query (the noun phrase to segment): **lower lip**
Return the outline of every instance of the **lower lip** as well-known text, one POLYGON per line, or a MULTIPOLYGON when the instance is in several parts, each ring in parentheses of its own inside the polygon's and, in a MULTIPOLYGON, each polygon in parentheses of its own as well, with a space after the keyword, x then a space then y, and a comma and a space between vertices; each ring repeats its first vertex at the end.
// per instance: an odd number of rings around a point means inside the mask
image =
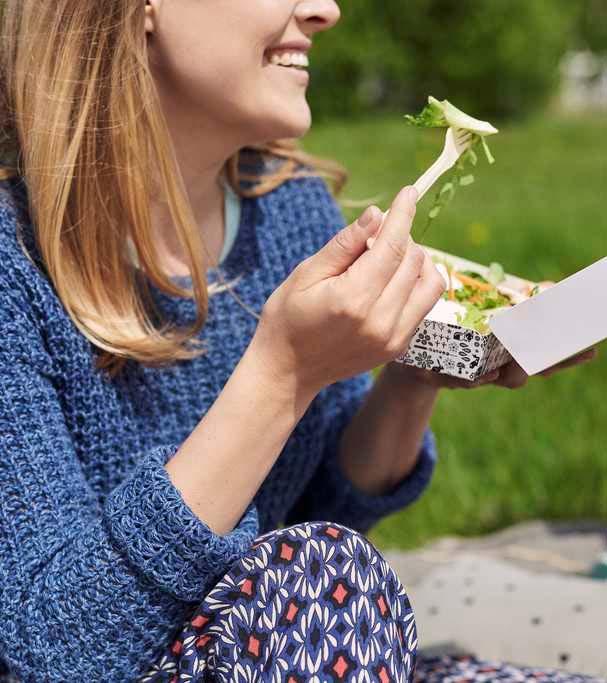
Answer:
POLYGON ((295 75, 295 77, 303 83, 308 83, 310 78, 308 70, 302 70, 302 69, 282 67, 277 65, 272 64, 272 66, 279 70, 286 72, 290 72, 295 75))

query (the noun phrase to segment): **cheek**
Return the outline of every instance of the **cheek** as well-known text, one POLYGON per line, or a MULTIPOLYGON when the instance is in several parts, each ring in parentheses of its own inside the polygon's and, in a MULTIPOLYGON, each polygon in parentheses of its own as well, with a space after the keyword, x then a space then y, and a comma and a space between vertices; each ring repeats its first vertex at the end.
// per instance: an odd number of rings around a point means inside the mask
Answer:
POLYGON ((256 52, 251 50, 245 58, 234 53, 219 56, 210 54, 209 48, 194 47, 189 50, 184 49, 176 52, 171 61, 171 96, 189 109, 198 110, 210 119, 226 124, 240 125, 245 121, 249 122, 254 118, 271 119, 273 111, 279 119, 283 117, 285 108, 289 108, 295 100, 305 97, 306 89, 297 84, 291 73, 281 72, 279 67, 264 64, 262 47, 256 52))
POLYGON ((181 28, 162 36, 162 40, 157 40, 156 51, 156 70, 162 82, 164 90, 176 96, 182 101, 195 102, 199 105, 212 106, 213 102, 243 102, 243 98, 250 97, 260 86, 260 79, 265 78, 267 69, 263 68, 263 54, 267 45, 259 39, 253 39, 247 44, 237 44, 233 41, 219 39, 217 35, 213 36, 203 34, 199 31, 185 31, 181 28))
MULTIPOLYGON (((259 15, 257 7, 252 11, 248 0, 244 11, 242 0, 238 0, 238 11, 229 12, 228 5, 232 0, 221 0, 229 3, 212 16, 200 17, 184 22, 163 24, 161 34, 156 36, 154 51, 157 65, 156 74, 168 108, 183 108, 197 112, 212 121, 233 127, 275 125, 277 121, 290 121, 296 115, 298 127, 306 127, 310 116, 305 103, 307 87, 302 87, 289 73, 280 73, 280 68, 265 64, 265 50, 283 40, 290 15, 284 8, 290 3, 277 5, 278 0, 259 0, 258 4, 272 4, 272 10, 259 15), (265 20, 260 24, 260 15, 265 20)), ((294 131, 288 130, 284 135, 291 135, 294 131)))

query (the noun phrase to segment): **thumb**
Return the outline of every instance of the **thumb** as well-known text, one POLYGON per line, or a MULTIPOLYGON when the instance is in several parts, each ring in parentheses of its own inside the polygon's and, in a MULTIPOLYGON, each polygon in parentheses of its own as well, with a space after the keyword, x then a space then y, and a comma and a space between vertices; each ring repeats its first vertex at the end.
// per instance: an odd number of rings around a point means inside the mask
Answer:
POLYGON ((382 216, 381 210, 375 206, 369 206, 355 222, 343 228, 309 260, 309 264, 314 268, 314 274, 319 280, 340 275, 366 251, 366 241, 377 229, 377 225, 382 216))
POLYGON ((373 245, 379 236, 383 227, 386 218, 389 210, 383 214, 380 223, 379 228, 375 234, 367 239, 366 245, 368 249, 371 249, 373 245))

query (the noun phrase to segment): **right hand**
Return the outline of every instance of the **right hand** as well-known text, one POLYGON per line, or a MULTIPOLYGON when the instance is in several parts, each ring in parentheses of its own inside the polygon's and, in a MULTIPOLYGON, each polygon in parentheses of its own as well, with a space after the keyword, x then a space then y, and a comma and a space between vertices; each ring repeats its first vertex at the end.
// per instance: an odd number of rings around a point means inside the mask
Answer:
POLYGON ((266 366, 289 385, 308 390, 314 394, 330 384, 366 371, 392 360, 407 348, 418 325, 433 307, 445 290, 444 280, 425 251, 412 240, 410 232, 416 209, 417 194, 414 188, 405 187, 397 195, 382 227, 383 212, 373 205, 363 213, 371 216, 370 222, 364 227, 357 221, 342 229, 318 252, 302 261, 267 300, 253 341, 266 366), (367 250, 367 239, 375 235, 382 226, 372 250, 367 250))

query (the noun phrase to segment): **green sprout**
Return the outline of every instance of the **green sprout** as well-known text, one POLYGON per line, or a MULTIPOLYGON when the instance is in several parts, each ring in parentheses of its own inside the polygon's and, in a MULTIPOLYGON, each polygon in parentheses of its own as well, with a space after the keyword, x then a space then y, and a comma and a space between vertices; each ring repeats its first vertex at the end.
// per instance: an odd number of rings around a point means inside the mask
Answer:
POLYGON ((463 112, 446 100, 440 101, 429 95, 428 104, 418 115, 405 115, 404 118, 408 125, 425 128, 450 127, 467 130, 473 135, 470 147, 459 157, 449 178, 440 188, 435 195, 434 202, 429 211, 427 221, 421 237, 425 235, 432 222, 453 199, 459 187, 464 187, 473 184, 476 178, 471 171, 477 166, 478 158, 474 148, 480 144, 490 165, 496 162, 490 151, 485 138, 498 132, 490 123, 476 119, 463 112))

